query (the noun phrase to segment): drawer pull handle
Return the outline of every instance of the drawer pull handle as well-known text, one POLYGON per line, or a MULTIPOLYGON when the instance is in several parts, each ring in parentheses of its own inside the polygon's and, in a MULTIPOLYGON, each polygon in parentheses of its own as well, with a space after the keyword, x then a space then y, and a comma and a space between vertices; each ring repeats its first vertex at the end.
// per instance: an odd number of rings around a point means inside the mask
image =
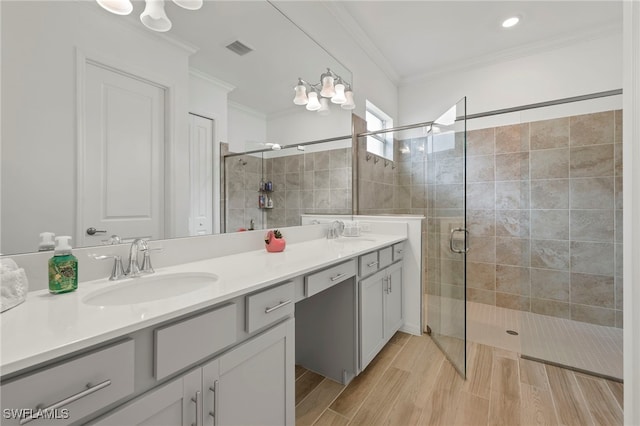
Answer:
POLYGON ((209 414, 213 419, 213 425, 216 426, 218 422, 217 423, 218 415, 218 394, 217 390, 219 385, 218 384, 218 380, 215 380, 212 387, 209 387, 209 391, 213 392, 213 411, 210 411, 209 414))
MULTIPOLYGON (((108 379, 94 386, 89 383, 86 389, 78 393, 64 399, 49 406, 40 410, 44 412, 52 411, 60 408, 64 406, 72 403, 84 397, 94 393, 101 389, 111 385, 111 380, 108 379)), ((20 420, 19 424, 23 425, 39 418, 39 416, 33 414, 29 416, 20 420)), ((40 411, 39 409, 34 411, 40 411)))
POLYGON ((376 266, 380 263, 378 261, 374 261, 369 263, 368 262, 367 267, 371 267, 376 266))
POLYGON ((270 313, 287 305, 291 303, 293 301, 290 299, 285 301, 284 301, 272 307, 269 307, 265 309, 265 313, 270 313))
POLYGON ((340 274, 339 274, 334 277, 330 278, 331 281, 334 282, 342 278, 347 275, 346 273, 342 273, 340 274))
MULTIPOLYGON (((195 398, 191 398, 191 401, 195 403, 196 415, 196 421, 195 426, 203 426, 202 409, 201 410, 202 402, 202 396, 201 391, 196 391, 195 398)), ((194 426, 194 424, 191 425, 194 426)))
POLYGON ((397 250, 396 251, 397 254, 402 254, 404 250, 403 249, 399 249, 397 250))

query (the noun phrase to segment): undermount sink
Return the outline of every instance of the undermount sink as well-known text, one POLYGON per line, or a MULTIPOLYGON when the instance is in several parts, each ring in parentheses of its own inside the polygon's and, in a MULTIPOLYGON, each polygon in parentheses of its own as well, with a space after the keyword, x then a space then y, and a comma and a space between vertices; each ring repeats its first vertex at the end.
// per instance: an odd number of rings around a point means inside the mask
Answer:
POLYGON ((124 280, 120 283, 116 282, 113 286, 107 289, 97 291, 87 296, 82 300, 86 304, 100 306, 112 306, 138 304, 175 297, 206 288, 218 281, 218 275, 207 273, 175 273, 163 275, 150 275, 124 280))

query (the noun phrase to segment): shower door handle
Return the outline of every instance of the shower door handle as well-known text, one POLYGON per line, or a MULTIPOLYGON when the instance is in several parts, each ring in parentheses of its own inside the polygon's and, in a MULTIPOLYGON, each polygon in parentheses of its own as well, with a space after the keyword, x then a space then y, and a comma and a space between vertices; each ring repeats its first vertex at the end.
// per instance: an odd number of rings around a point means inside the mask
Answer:
POLYGON ((470 248, 467 246, 467 242, 469 235, 469 231, 465 228, 453 228, 450 233, 450 250, 455 253, 460 254, 464 253, 468 253, 470 248), (463 249, 458 249, 454 247, 454 234, 457 232, 464 232, 465 234, 465 238, 464 240, 465 244, 465 248, 463 249))

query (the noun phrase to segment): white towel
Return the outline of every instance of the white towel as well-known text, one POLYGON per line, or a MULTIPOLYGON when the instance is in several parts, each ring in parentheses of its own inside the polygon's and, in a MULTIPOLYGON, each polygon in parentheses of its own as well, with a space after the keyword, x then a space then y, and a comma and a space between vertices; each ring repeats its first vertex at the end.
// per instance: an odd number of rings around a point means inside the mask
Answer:
POLYGON ((24 268, 18 268, 17 264, 10 258, 1 258, 0 263, 0 312, 3 312, 11 308, 16 306, 25 301, 28 291, 28 282, 24 268))

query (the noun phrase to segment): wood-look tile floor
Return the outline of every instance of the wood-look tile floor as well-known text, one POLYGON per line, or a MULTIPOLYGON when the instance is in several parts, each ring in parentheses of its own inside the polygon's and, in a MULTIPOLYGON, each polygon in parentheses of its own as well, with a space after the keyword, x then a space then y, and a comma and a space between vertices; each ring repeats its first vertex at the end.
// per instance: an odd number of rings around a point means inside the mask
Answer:
POLYGON ((462 380, 430 337, 397 333, 365 370, 346 387, 301 367, 296 367, 296 425, 436 425, 440 426, 459 425, 599 425, 613 426, 623 424, 623 388, 622 384, 519 358, 517 353, 470 342, 468 348, 468 380, 462 380))

